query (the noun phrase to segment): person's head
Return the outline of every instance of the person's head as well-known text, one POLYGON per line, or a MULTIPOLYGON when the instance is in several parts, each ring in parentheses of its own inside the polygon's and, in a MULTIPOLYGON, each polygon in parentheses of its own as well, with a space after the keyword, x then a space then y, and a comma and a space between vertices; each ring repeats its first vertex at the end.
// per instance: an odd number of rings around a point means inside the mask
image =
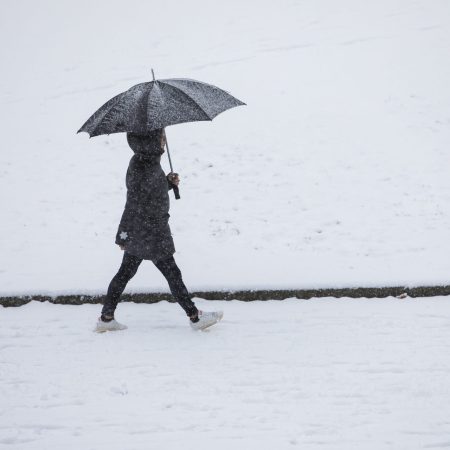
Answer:
POLYGON ((135 154, 139 155, 149 161, 159 159, 161 155, 164 151, 165 140, 165 136, 164 129, 157 129, 145 135, 141 135, 134 133, 127 133, 127 140, 130 147, 135 154))

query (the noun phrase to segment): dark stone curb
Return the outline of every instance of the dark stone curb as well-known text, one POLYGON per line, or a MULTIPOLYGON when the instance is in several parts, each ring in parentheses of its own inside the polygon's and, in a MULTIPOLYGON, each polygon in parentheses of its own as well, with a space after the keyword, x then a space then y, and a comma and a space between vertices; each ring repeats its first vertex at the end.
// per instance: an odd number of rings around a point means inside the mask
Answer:
MULTIPOLYGON (((450 295, 450 285, 446 286, 400 287, 366 288, 368 287, 352 288, 329 289, 285 290, 251 290, 229 291, 214 291, 192 292, 192 296, 209 300, 239 300, 244 301, 267 300, 281 300, 289 298, 295 298, 307 300, 312 298, 329 297, 340 298, 344 297, 355 298, 376 298, 395 297, 406 298, 442 296, 450 295)), ((42 302, 46 301, 56 304, 74 305, 103 303, 105 296, 75 295, 51 296, 30 295, 22 296, 0 297, 0 305, 7 307, 22 306, 34 300, 42 302)), ((122 301, 129 301, 137 303, 156 303, 162 300, 174 302, 173 297, 167 293, 145 293, 143 294, 126 294, 122 295, 122 301)))

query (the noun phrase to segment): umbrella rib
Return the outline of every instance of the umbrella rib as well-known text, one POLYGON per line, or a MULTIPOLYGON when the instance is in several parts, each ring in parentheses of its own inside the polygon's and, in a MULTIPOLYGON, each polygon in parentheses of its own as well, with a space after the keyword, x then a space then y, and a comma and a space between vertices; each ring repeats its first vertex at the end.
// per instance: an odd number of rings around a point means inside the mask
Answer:
POLYGON ((175 89, 183 94, 188 100, 196 105, 199 109, 206 117, 207 119, 205 120, 214 120, 208 114, 196 101, 180 88, 169 83, 166 83, 159 81, 161 83, 171 87, 171 88, 175 89))
POLYGON ((146 126, 148 126, 149 122, 149 116, 150 110, 148 106, 149 104, 151 94, 153 91, 155 84, 155 82, 150 82, 149 90, 147 95, 146 102, 146 126))

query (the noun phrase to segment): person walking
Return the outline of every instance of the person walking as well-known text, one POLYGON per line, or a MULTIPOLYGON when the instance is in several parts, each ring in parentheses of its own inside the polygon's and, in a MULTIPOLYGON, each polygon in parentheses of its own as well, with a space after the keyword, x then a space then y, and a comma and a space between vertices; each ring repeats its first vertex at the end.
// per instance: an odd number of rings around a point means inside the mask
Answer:
POLYGON ((182 278, 181 272, 174 259, 175 248, 169 225, 169 191, 180 183, 178 174, 171 172, 166 176, 160 164, 161 156, 164 152, 166 141, 164 129, 157 129, 144 136, 127 132, 127 141, 134 153, 130 161, 126 177, 127 199, 117 233, 115 242, 124 252, 122 263, 117 273, 110 282, 101 314, 96 325, 95 331, 100 332, 126 329, 126 326, 116 321, 114 314, 126 285, 136 273, 143 260, 151 260, 167 280, 172 294, 189 318, 191 327, 195 330, 201 330, 213 325, 222 319, 223 315, 221 311, 206 312, 198 310, 191 298, 182 278))

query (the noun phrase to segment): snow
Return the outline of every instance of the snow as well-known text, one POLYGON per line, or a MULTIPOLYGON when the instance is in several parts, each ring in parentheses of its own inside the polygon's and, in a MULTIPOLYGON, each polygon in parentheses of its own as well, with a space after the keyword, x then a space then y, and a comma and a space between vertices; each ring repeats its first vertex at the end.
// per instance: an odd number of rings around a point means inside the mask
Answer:
MULTIPOLYGON (((0 202, 3 210, 0 225, 0 294, 25 293, 47 294, 104 292, 123 255, 113 242, 125 201, 125 173, 131 153, 122 134, 91 139, 74 133, 101 104, 133 85, 151 80, 151 67, 158 78, 187 77, 217 85, 248 104, 218 116, 213 122, 177 125, 166 129, 175 169, 181 176, 181 200, 171 202, 171 225, 177 250, 176 257, 189 289, 294 288, 447 284, 450 243, 450 180, 448 176, 450 129, 450 61, 450 3, 446 0, 381 0, 376 2, 304 0, 210 2, 205 0, 155 2, 151 1, 72 1, 59 2, 6 1, 0 20, 2 75, 0 79, 0 130, 2 138, 0 157, 0 202)), ((151 264, 143 266, 127 288, 131 291, 167 290, 166 282, 151 264)))
POLYGON ((1 308, 0 315, 0 449, 40 450, 61 448, 95 450, 100 448, 136 450, 143 449, 238 449, 261 450, 302 448, 306 449, 363 450, 446 448, 450 445, 450 359, 448 349, 450 334, 450 307, 448 297, 380 300, 326 299, 253 302, 195 300, 204 310, 223 309, 224 321, 204 332, 192 332, 180 307, 166 302, 150 305, 128 303, 119 305, 117 318, 129 326, 129 330, 100 334, 92 333, 100 305, 67 306, 33 302, 19 308, 1 308))
MULTIPOLYGON (((15 294, 104 294, 123 257, 114 240, 125 201, 125 174, 131 153, 122 134, 89 139, 75 132, 100 105, 135 84, 151 81, 151 67, 159 78, 186 77, 217 85, 248 104, 220 115, 211 123, 184 124, 166 129, 175 169, 181 176, 181 201, 171 200, 171 225, 183 278, 191 291, 213 289, 316 288, 366 286, 448 284, 448 258, 450 247, 450 88, 450 3, 446 0, 380 0, 376 2, 317 0, 144 1, 82 0, 64 2, 19 0, 3 2, 0 18, 0 105, 0 205, 0 296, 15 294)), ((271 449, 394 450, 450 447, 450 310, 448 297, 409 299, 324 299, 244 302, 194 300, 202 310, 223 309, 224 321, 204 332, 194 332, 177 304, 119 304, 117 319, 130 327, 119 333, 92 333, 101 305, 72 306, 33 302, 19 308, 0 308, 0 450, 82 449, 86 450, 271 449)), ((130 292, 167 291, 166 281, 153 265, 146 261, 126 289, 130 292)))

